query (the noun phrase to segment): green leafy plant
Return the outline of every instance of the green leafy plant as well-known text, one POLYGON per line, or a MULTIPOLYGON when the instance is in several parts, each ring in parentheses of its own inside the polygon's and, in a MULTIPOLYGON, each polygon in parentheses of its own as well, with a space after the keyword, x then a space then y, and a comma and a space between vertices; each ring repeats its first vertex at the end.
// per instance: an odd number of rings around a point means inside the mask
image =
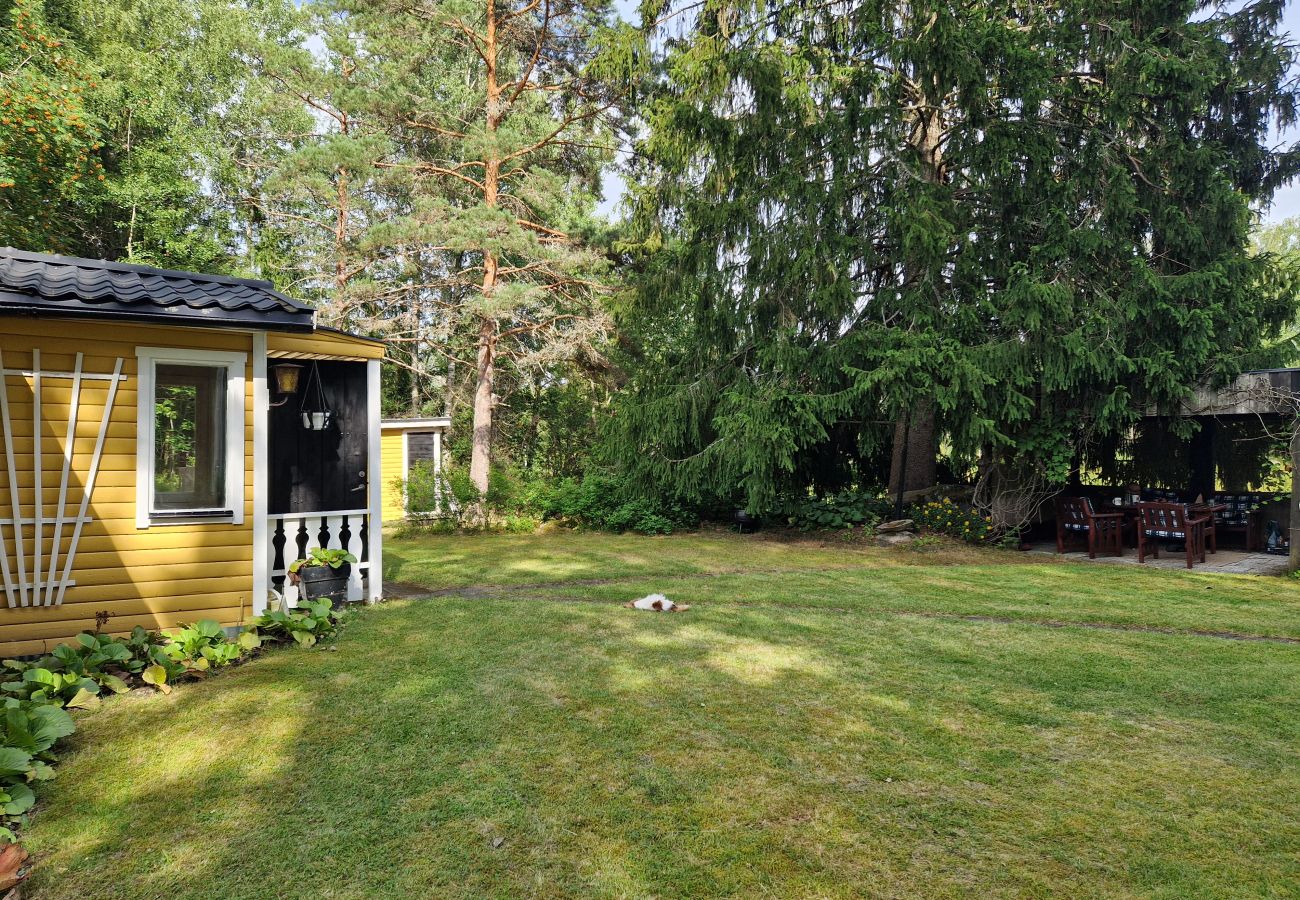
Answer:
POLYGON ((973 543, 984 543, 997 540, 1001 536, 989 518, 968 507, 962 506, 946 497, 913 506, 908 512, 919 530, 934 534, 942 534, 973 543))
POLYGON ((352 564, 358 562, 357 557, 343 549, 335 548, 330 549, 315 547, 310 550, 307 557, 293 561, 288 568, 289 573, 294 574, 298 573, 300 569, 311 567, 329 567, 336 570, 340 568, 345 564, 352 564))
POLYGON ((544 518, 574 527, 610 531, 631 531, 647 534, 661 534, 698 526, 699 516, 677 504, 638 494, 619 478, 600 474, 590 474, 580 480, 569 478, 535 484, 529 494, 529 502, 544 518))
POLYGON ((140 671, 144 664, 137 657, 131 644, 127 640, 83 631, 71 643, 59 645, 48 655, 34 662, 7 660, 2 664, 5 670, 18 676, 18 680, 0 684, 0 690, 16 697, 77 707, 93 705, 102 692, 122 693, 129 689, 126 679, 140 671))
POLYGON ((183 627, 172 636, 163 651, 169 659, 184 666, 187 671, 200 672, 229 665, 239 660, 246 650, 239 642, 230 640, 220 624, 212 620, 203 620, 183 627))
POLYGON ((293 611, 276 610, 268 611, 254 620, 250 629, 260 638, 281 641, 293 641, 304 647, 310 647, 322 640, 335 636, 339 625, 345 613, 334 610, 328 600, 301 602, 299 608, 293 611))
POLYGON ((791 527, 804 531, 815 530, 838 530, 854 528, 870 529, 879 523, 888 510, 888 501, 881 498, 877 492, 845 491, 819 496, 806 495, 789 497, 779 503, 773 514, 791 527))
POLYGON ((55 760, 52 748, 59 739, 74 732, 75 724, 67 712, 55 705, 39 701, 10 698, 4 701, 0 723, 0 821, 25 814, 35 802, 35 795, 30 784, 54 777, 51 765, 55 760))

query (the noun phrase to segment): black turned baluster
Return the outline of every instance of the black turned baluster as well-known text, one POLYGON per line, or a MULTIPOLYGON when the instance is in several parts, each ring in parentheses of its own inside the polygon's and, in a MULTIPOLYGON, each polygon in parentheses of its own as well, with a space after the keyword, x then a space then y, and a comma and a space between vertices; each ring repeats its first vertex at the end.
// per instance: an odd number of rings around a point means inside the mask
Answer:
POLYGON ((369 545, 369 516, 363 514, 361 518, 361 526, 359 534, 359 539, 361 543, 361 552, 358 554, 360 562, 364 563, 368 561, 369 557, 368 553, 369 545))
POLYGON ((307 528, 305 519, 300 519, 298 531, 296 535, 297 551, 296 559, 301 559, 306 557, 306 550, 310 535, 307 528))
POLYGON ((339 546, 346 551, 349 549, 349 543, 352 536, 349 521, 349 516, 345 515, 341 517, 341 526, 338 533, 339 541, 339 546))
POLYGON ((319 531, 317 535, 318 542, 318 546, 324 549, 328 549, 330 540, 331 533, 329 529, 329 518, 321 515, 319 531))
POLYGON ((275 530, 272 538, 273 552, 273 561, 271 567, 272 573, 280 573, 272 575, 272 587, 279 592, 283 592, 283 587, 286 577, 284 573, 286 566, 286 562, 284 558, 284 550, 287 540, 284 529, 284 522, 283 518, 276 518, 275 523, 275 530))

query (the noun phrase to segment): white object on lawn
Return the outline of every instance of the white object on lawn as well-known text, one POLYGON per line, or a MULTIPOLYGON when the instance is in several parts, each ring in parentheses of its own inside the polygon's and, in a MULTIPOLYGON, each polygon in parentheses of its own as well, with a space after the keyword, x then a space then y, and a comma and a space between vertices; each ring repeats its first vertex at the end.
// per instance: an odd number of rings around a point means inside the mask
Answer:
POLYGON ((691 608, 687 605, 677 604, 662 594, 654 593, 625 604, 626 607, 642 610, 672 612, 682 611, 691 608))

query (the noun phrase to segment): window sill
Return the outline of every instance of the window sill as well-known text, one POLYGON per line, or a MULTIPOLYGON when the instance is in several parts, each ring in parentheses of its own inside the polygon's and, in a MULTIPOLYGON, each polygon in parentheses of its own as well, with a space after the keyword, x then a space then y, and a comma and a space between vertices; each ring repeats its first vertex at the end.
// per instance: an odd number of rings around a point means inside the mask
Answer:
POLYGON ((150 511, 147 527, 189 524, 236 524, 236 517, 234 511, 227 509, 219 510, 187 510, 165 511, 150 511))

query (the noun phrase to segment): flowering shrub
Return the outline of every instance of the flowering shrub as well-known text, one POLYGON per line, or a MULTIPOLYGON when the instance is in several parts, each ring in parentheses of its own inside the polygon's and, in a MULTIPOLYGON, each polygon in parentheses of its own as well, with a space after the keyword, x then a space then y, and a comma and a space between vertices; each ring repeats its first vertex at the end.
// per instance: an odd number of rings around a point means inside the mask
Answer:
POLYGON ((989 518, 969 508, 961 506, 946 497, 915 506, 911 511, 911 517, 920 531, 946 535, 973 543, 988 542, 998 537, 989 518))

